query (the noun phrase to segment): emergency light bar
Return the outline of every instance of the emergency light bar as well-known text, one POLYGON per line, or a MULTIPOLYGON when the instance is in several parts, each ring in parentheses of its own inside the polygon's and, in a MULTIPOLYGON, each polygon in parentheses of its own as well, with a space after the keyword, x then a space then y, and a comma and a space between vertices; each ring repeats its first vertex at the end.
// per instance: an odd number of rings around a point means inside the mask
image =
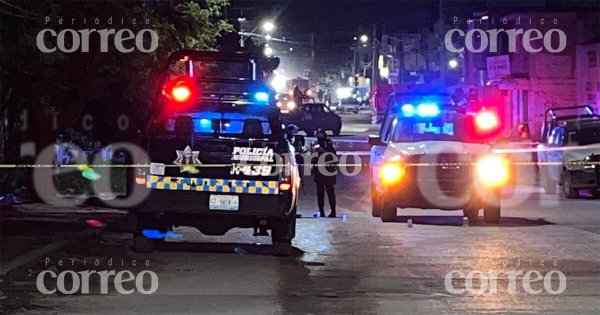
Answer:
POLYGON ((409 104, 405 104, 401 107, 402 115, 405 117, 412 117, 416 116, 423 117, 433 117, 437 116, 441 113, 441 109, 437 104, 433 103, 421 103, 416 106, 409 104))
POLYGON ((262 103, 268 103, 270 98, 269 93, 260 91, 262 92, 256 92, 254 95, 254 97, 255 101, 262 103))

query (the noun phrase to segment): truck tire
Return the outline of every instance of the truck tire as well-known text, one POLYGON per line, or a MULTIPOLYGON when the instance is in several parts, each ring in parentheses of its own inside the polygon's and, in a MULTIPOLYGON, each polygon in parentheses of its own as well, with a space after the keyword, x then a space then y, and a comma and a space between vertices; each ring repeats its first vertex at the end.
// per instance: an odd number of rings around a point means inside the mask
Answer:
POLYGON ((280 240, 276 241, 274 240, 272 244, 273 246, 273 255, 276 256, 290 256, 292 253, 292 249, 291 240, 280 240))
POLYGON ((542 183, 544 190, 546 194, 556 194, 556 190, 557 182, 550 178, 546 169, 542 167, 542 183))
POLYGON ((477 221, 479 214, 479 208, 467 208, 463 209, 463 216, 467 218, 468 220, 469 225, 474 225, 477 221))
POLYGON ((293 211, 292 216, 277 220, 278 221, 275 226, 273 226, 271 233, 273 249, 273 255, 278 256, 288 256, 292 254, 292 240, 295 235, 296 218, 295 213, 297 211, 293 211))
POLYGON ((381 210, 382 206, 381 197, 379 193, 376 189, 372 187, 371 189, 372 209, 372 216, 375 217, 381 217, 381 210))
POLYGON ((154 242, 140 233, 134 233, 132 249, 134 253, 150 253, 154 251, 154 242))
POLYGON ((495 205, 490 205, 485 207, 484 210, 484 222, 490 224, 496 224, 500 223, 501 215, 501 207, 500 203, 495 205))
POLYGON ((397 221, 397 217, 396 213, 397 209, 396 205, 390 203, 386 201, 384 196, 381 196, 382 201, 381 202, 381 218, 382 222, 393 222, 397 221))
POLYGON ((563 185, 562 185, 564 193, 566 198, 571 199, 578 198, 579 196, 579 192, 578 190, 573 188, 572 181, 571 173, 566 170, 564 171, 563 172, 563 185))

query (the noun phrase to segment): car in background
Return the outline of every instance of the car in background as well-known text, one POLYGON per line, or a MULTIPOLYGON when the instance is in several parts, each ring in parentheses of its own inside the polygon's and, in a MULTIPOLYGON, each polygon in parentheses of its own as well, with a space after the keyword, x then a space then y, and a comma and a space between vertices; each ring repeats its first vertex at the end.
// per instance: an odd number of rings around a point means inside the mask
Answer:
POLYGON ((596 199, 600 197, 600 153, 600 115, 595 114, 591 106, 574 106, 548 109, 545 114, 545 119, 542 133, 541 142, 538 146, 538 159, 540 167, 541 181, 546 193, 551 194, 556 192, 557 184, 561 186, 567 198, 578 198, 580 190, 588 189, 596 199))
POLYGON ((277 96, 277 100, 276 104, 279 108, 281 112, 285 114, 288 113, 292 112, 297 111, 298 107, 298 105, 293 99, 293 97, 288 94, 281 94, 277 96))
POLYGON ((282 113, 282 122, 287 125, 293 124, 310 136, 315 134, 316 131, 320 129, 326 131, 331 131, 335 136, 340 135, 342 123, 341 117, 335 113, 327 106, 323 103, 305 103, 299 106, 297 111, 286 113, 282 113))
POLYGON ((357 98, 351 97, 347 97, 349 98, 344 98, 339 101, 337 105, 336 110, 337 112, 342 113, 350 112, 358 115, 360 107, 362 103, 357 98))

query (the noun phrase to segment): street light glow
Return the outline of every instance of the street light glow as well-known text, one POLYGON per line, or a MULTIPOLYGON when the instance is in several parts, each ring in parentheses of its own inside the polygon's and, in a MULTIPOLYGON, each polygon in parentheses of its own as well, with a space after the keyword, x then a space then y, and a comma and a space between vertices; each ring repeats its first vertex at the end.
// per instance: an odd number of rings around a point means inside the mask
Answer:
POLYGON ((265 47, 263 51, 266 56, 272 56, 274 52, 274 50, 270 47, 265 47))
POLYGON ((450 59, 448 62, 448 66, 453 69, 457 68, 459 64, 457 60, 455 59, 450 59))
POLYGON ((360 36, 360 40, 363 44, 364 43, 368 42, 369 39, 367 35, 364 34, 360 36))
POLYGON ((273 22, 269 21, 265 22, 264 22, 262 26, 264 31, 268 32, 272 32, 275 28, 275 24, 273 22))
POLYGON ((267 40, 268 41, 272 39, 272 36, 268 34, 265 36, 266 41, 267 40))

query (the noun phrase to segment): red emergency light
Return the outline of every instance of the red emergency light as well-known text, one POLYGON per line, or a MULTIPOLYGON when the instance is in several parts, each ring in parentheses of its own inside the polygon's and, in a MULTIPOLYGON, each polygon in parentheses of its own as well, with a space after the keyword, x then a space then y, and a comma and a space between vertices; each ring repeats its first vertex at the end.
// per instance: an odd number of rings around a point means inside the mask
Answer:
POLYGON ((476 128, 481 131, 488 132, 495 131, 500 125, 498 117, 495 113, 489 111, 483 110, 475 115, 475 120, 476 128))
POLYGON ((194 94, 194 86, 191 80, 187 78, 179 78, 174 80, 173 80, 166 83, 163 88, 162 93, 168 100, 174 103, 180 104, 184 104, 188 102, 193 98, 194 94))
POLYGON ((492 110, 483 108, 479 111, 471 114, 471 118, 468 129, 470 135, 476 139, 482 140, 487 139, 487 141, 491 140, 498 136, 502 133, 502 126, 503 124, 498 113, 492 110))

